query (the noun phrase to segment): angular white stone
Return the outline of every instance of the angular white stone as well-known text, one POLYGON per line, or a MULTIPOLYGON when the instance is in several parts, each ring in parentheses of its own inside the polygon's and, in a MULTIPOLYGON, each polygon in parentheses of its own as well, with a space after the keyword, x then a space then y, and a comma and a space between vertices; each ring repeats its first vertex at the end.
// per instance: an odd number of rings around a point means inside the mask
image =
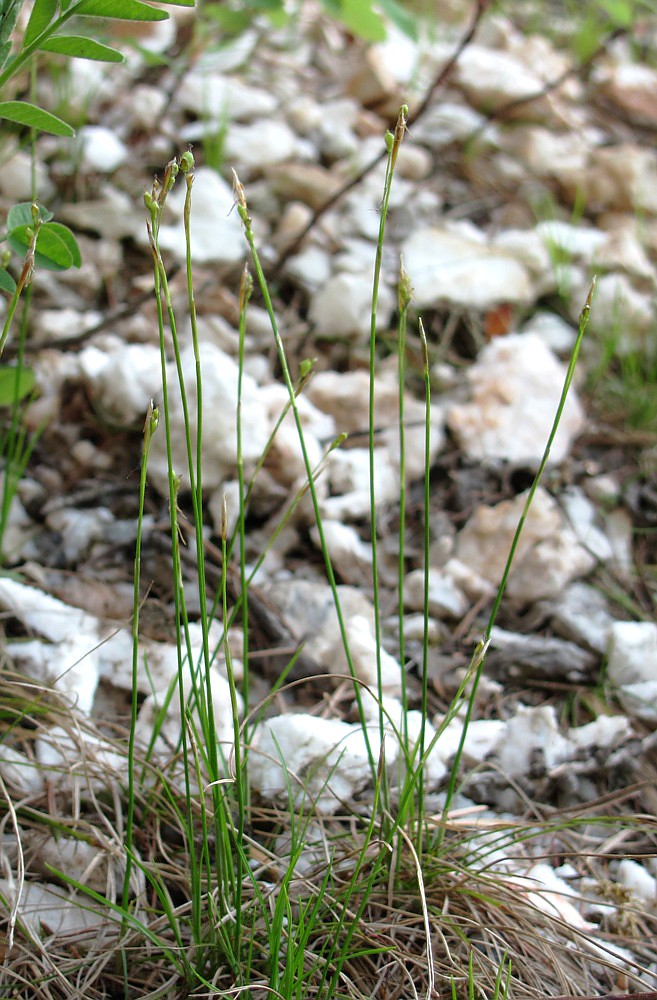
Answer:
MULTIPOLYGON (((314 296, 310 307, 309 316, 317 335, 334 339, 345 338, 359 340, 369 334, 371 319, 372 281, 369 272, 348 273, 344 272, 333 275, 314 296)), ((385 327, 391 316, 393 304, 392 292, 384 285, 380 290, 377 313, 379 327, 385 327)))
POLYGON ((273 114, 277 107, 277 100, 271 92, 252 87, 235 78, 223 76, 201 59, 199 65, 185 75, 175 91, 176 103, 199 118, 203 127, 218 127, 231 120, 250 120, 254 118, 273 114))
POLYGON ((97 648, 98 638, 88 633, 77 635, 73 633, 54 644, 48 644, 36 639, 25 642, 8 643, 6 649, 13 662, 20 671, 35 680, 53 687, 63 695, 69 703, 85 714, 90 714, 100 675, 99 658, 97 648))
POLYGON ((609 634, 608 661, 608 675, 610 680, 617 685, 632 684, 649 681, 657 681, 657 624, 651 622, 619 621, 612 624, 609 634))
MULTIPOLYGON (((193 259, 198 263, 217 262, 227 264, 235 263, 245 257, 246 245, 238 213, 234 209, 234 198, 231 188, 213 169, 201 167, 195 171, 192 199, 191 220, 191 250, 193 259)), ((180 181, 167 200, 167 211, 179 220, 174 224, 168 224, 160 226, 159 239, 161 248, 170 251, 180 260, 185 260, 185 239, 183 223, 183 213, 186 191, 184 182, 180 181)), ((147 242, 147 238, 142 238, 142 242, 147 242)))
MULTIPOLYGON (((538 336, 531 334, 511 334, 496 339, 484 347, 477 361, 467 372, 472 394, 471 402, 452 406, 447 413, 448 424, 468 457, 489 461, 503 460, 536 468, 540 462, 549 436, 565 380, 565 368, 538 336)), ((584 426, 584 414, 574 391, 571 387, 551 450, 550 463, 560 463, 567 456, 573 439, 584 426)))
MULTIPOLYGON (((339 521, 324 519, 322 523, 324 541, 333 566, 339 578, 345 582, 355 585, 368 585, 371 578, 372 556, 371 545, 363 541, 356 529, 339 521)), ((318 549, 320 545, 318 529, 314 526, 311 530, 311 537, 318 549)))
POLYGON ((552 624, 556 631, 565 638, 573 640, 581 645, 585 645, 599 653, 604 653, 607 647, 609 630, 613 620, 609 612, 606 600, 602 593, 588 584, 576 582, 567 587, 563 594, 559 596, 552 615, 552 624))
MULTIPOLYGON (((525 603, 560 595, 569 582, 592 571, 596 560, 583 549, 570 528, 566 525, 555 500, 540 486, 536 492, 520 537, 508 584, 508 595, 525 603)), ((509 501, 505 501, 493 507, 479 506, 456 537, 455 554, 457 564, 464 564, 490 585, 497 587, 500 582, 511 544, 527 495, 522 494, 509 501)))
MULTIPOLYGON (((346 623, 347 642, 351 655, 356 676, 376 692, 378 686, 376 640, 371 620, 363 616, 352 616, 346 623)), ((381 681, 382 691, 388 696, 398 696, 401 692, 401 666, 383 647, 380 651, 381 681)))
MULTIPOLYGON (((295 805, 313 805, 319 814, 329 815, 339 809, 343 803, 350 804, 356 795, 368 785, 373 777, 362 729, 358 726, 351 726, 339 720, 318 718, 307 714, 287 714, 267 720, 258 728, 249 758, 249 774, 252 787, 267 799, 274 800, 287 797, 288 782, 295 805)), ((370 737, 375 764, 378 757, 378 745, 376 735, 372 729, 370 737)))
POLYGON ((0 747, 0 773, 5 783, 9 785, 13 792, 17 792, 21 798, 33 795, 39 795, 43 792, 45 783, 43 774, 39 767, 23 753, 8 745, 3 741, 0 747))
POLYGON ((642 904, 654 910, 657 903, 657 880, 639 863, 628 858, 623 858, 620 862, 618 868, 618 880, 642 904))
POLYGON ((642 63, 624 62, 610 67, 602 67, 593 71, 592 80, 606 99, 611 99, 618 108, 634 122, 640 124, 657 124, 657 73, 654 68, 642 63))
POLYGON ((532 284, 526 268, 509 253, 486 242, 484 234, 479 238, 475 227, 468 227, 467 232, 430 227, 415 231, 405 243, 403 249, 404 264, 414 288, 413 303, 420 308, 452 303, 476 309, 484 309, 501 302, 516 303, 529 303, 533 296, 532 284))
POLYGON ((242 166, 250 170, 263 168, 269 165, 280 163, 292 158, 296 154, 298 139, 286 123, 273 120, 260 120, 247 125, 232 125, 228 130, 223 151, 226 158, 238 168, 242 166))
POLYGON ((510 777, 526 775, 532 750, 539 750, 543 753, 546 766, 551 769, 573 756, 573 745, 560 731, 554 706, 549 705, 530 708, 520 707, 515 715, 507 722, 504 730, 493 749, 497 755, 502 772, 510 777))
MULTIPOLYGON (((224 480, 234 478, 237 462, 236 413, 237 405, 238 367, 233 359, 211 343, 201 343, 200 350, 203 385, 203 485, 208 491, 219 488, 224 480)), ((245 372, 242 384, 242 456, 247 466, 259 458, 269 437, 271 426, 257 386, 253 379, 245 372)), ((189 488, 186 441, 175 367, 173 363, 168 366, 169 399, 172 453, 175 473, 182 476, 184 488, 189 488)), ((166 494, 168 487, 166 444, 164 434, 157 431, 153 438, 148 470, 149 478, 162 494, 166 494)), ((196 369, 193 348, 189 346, 180 353, 190 417, 193 448, 196 449, 196 369)))
POLYGON ((125 145, 112 130, 103 126, 88 125, 81 128, 78 133, 82 151, 83 166, 92 171, 105 174, 112 173, 128 159, 128 150, 125 145))
POLYGON ((506 53, 487 48, 478 44, 469 44, 461 54, 456 64, 454 75, 454 79, 466 94, 472 103, 489 111, 494 110, 512 101, 526 98, 537 94, 543 89, 541 77, 529 70, 521 61, 506 53))
POLYGON ((94 402, 109 423, 124 427, 144 422, 151 400, 161 396, 161 375, 160 352, 156 346, 147 344, 117 344, 117 349, 109 352, 93 346, 86 347, 80 354, 80 368, 94 402))
MULTIPOLYGON (((460 618, 465 612, 468 605, 464 594, 456 584, 453 578, 437 567, 429 567, 428 602, 429 614, 437 618, 460 618)), ((406 608, 416 611, 422 611, 424 604, 424 570, 416 569, 407 574, 404 581, 404 604, 406 608)))

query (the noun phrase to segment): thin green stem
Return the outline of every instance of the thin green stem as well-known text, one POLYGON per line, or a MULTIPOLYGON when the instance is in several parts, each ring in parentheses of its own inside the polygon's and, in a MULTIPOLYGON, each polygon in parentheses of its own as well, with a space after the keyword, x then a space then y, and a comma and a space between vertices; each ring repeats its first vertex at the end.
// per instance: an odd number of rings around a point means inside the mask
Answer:
MULTIPOLYGON (((406 128, 407 106, 403 105, 400 110, 394 134, 388 133, 386 137, 388 153, 375 258, 370 325, 369 375, 368 426, 370 507, 373 599, 376 653, 377 691, 378 703, 382 705, 383 695, 381 653, 383 640, 382 635, 379 592, 375 466, 375 389, 377 312, 385 231, 394 170, 398 153, 406 128)), ((379 711, 379 737, 382 745, 385 731, 383 711, 379 711)), ((388 805, 388 793, 387 782, 383 783, 383 802, 387 811, 388 805)))
MULTIPOLYGON (((429 583, 430 561, 430 476, 431 454, 431 386, 427 339, 421 319, 419 327, 423 356, 423 370, 425 397, 425 442, 424 465, 424 503, 423 546, 423 636, 421 712, 421 722, 418 743, 420 761, 424 758, 425 750, 426 726, 428 710, 429 646, 429 583)), ((418 837, 417 848, 418 854, 422 857, 422 850, 424 826, 424 785, 422 768, 417 788, 417 829, 418 837)))
POLYGON ((144 425, 139 491, 139 501, 133 579, 132 651, 131 704, 131 718, 128 745, 128 781, 125 829, 126 862, 122 893, 122 909, 126 915, 122 923, 121 933, 123 937, 127 929, 127 918, 131 878, 134 836, 135 788, 136 775, 135 758, 136 728, 138 708, 139 629, 142 536, 147 477, 147 468, 152 439, 159 422, 159 412, 151 400, 144 425))
POLYGON ((405 413, 406 353, 407 323, 412 291, 409 278, 400 259, 398 290, 398 300, 399 312, 397 345, 398 385, 399 467, 399 506, 397 596, 398 606, 399 660, 401 667, 401 690, 403 710, 402 723, 402 736, 404 745, 408 750, 408 705, 405 662, 406 663, 403 591, 405 575, 406 496, 406 446, 405 413))
MULTIPOLYGON (((239 498, 238 523, 236 528, 239 541, 239 558, 240 588, 242 597, 243 669, 242 696, 248 713, 249 693, 249 632, 246 560, 246 530, 245 525, 247 498, 244 487, 242 403, 246 324, 248 303, 252 294, 253 280, 245 264, 240 284, 239 303, 238 389, 237 394, 237 467, 239 498)), ((244 783, 248 795, 248 733, 245 728, 244 737, 244 783)), ((227 625, 225 631, 227 636, 227 625)))

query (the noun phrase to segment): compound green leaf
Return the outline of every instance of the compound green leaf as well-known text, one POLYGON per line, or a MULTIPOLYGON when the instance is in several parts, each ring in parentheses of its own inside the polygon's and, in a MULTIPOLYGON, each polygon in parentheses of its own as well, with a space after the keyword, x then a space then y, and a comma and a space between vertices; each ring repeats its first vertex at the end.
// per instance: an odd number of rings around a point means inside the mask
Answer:
POLYGON ((27 102, 19 101, 0 102, 0 117, 41 131, 57 135, 71 137, 75 134, 74 130, 66 123, 55 115, 27 102))
POLYGON ((41 50, 64 55, 69 57, 108 62, 122 62, 126 60, 121 52, 109 46, 84 36, 72 36, 56 35, 46 40, 40 47, 41 50))

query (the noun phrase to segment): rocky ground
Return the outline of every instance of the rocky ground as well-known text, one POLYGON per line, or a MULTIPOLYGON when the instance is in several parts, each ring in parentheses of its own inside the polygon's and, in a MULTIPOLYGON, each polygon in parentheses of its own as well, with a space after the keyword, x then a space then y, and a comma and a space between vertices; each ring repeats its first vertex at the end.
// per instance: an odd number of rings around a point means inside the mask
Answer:
MULTIPOLYGON (((49 795, 70 819, 71 768, 82 752, 109 775, 123 770, 113 738, 129 720, 133 573, 140 457, 147 404, 162 394, 153 281, 142 196, 170 159, 192 145, 197 163, 193 190, 192 247, 204 383, 204 475, 209 586, 218 586, 222 501, 235 513, 238 289, 248 251, 230 180, 234 168, 244 188, 294 378, 308 357, 316 364, 298 400, 313 467, 342 432, 350 436, 326 458, 316 488, 357 677, 376 690, 368 442, 370 298, 385 165, 383 136, 406 101, 410 117, 392 189, 378 308, 375 463, 383 634, 382 687, 390 720, 399 721, 403 670, 416 726, 423 652, 423 474, 426 451, 419 314, 427 332, 432 390, 429 609, 430 737, 440 726, 486 624, 525 498, 544 451, 593 276, 597 276, 589 328, 544 479, 529 512, 493 635, 467 738, 456 807, 477 818, 477 835, 494 824, 579 816, 590 819, 576 862, 556 840, 553 852, 486 847, 487 858, 557 916, 591 958, 586 979, 547 977, 553 992, 655 988, 656 967, 655 742, 657 691, 657 359, 653 313, 657 244, 657 33, 648 16, 627 31, 607 32, 584 58, 573 49, 574 26, 558 11, 548 26, 523 10, 498 14, 457 2, 417 43, 391 29, 386 42, 367 47, 309 5, 286 27, 275 31, 260 21, 224 46, 186 12, 147 30, 119 68, 78 61, 64 74, 42 73, 40 102, 78 125, 77 140, 39 139, 37 175, 42 201, 76 232, 84 258, 81 269, 35 276, 26 350, 39 390, 24 416, 35 446, 17 489, 3 543, 8 572, 0 581, 6 677, 50 684, 75 706, 78 734, 53 718, 3 739, 0 772, 8 800, 39 808, 49 795), (400 664, 397 570, 400 471, 396 329, 400 255, 413 286, 405 392, 407 531, 403 589, 405 662, 400 664)), ((250 590, 252 706, 262 700, 298 645, 305 644, 292 677, 310 678, 277 696, 254 735, 250 774, 254 795, 274 803, 287 787, 274 747, 298 774, 327 756, 332 766, 309 780, 321 816, 369 802, 371 773, 355 714, 342 642, 307 497, 275 533, 306 479, 296 433, 289 415, 279 428, 253 490, 248 513, 247 561, 263 558, 250 590)), ((139 733, 145 742, 176 667, 164 436, 155 434, 144 531, 139 733)), ((268 319, 257 291, 248 318, 243 396, 243 456, 250 475, 287 401, 268 319)), ((95 864, 27 825, 24 833, 33 865, 22 917, 43 938, 35 912, 54 903, 39 857, 75 873, 95 864)), ((182 183, 171 195, 161 236, 182 338, 187 336, 182 183)), ((438 816, 463 719, 449 723, 426 763, 427 813, 438 816)), ((29 152, 8 137, 0 180, 3 207, 29 198, 29 152)), ((219 656, 212 679, 220 739, 234 738, 224 665, 219 656)), ((15 830, 5 823, 3 896, 12 897, 15 830)), ((164 759, 181 732, 173 704, 156 752, 164 759)), ((54 936, 76 926, 75 907, 56 906, 54 936)), ((194 548, 189 536, 189 608, 194 618, 194 548)), ((174 439, 174 464, 184 469, 183 438, 174 439)), ((192 346, 183 348, 183 369, 193 378, 192 346)), ((236 626, 231 637, 238 666, 242 639, 236 626)), ((394 739, 387 741, 387 765, 395 769, 394 739)), ((183 482, 180 509, 192 517, 183 482)))

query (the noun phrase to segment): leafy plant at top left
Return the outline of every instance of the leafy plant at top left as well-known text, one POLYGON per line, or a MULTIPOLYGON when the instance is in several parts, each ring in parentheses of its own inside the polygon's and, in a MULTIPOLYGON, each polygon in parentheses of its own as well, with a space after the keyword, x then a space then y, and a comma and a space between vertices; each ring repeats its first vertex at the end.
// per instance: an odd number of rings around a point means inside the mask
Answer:
MULTIPOLYGON (((27 67, 42 53, 114 63, 125 61, 120 51, 86 34, 84 26, 89 18, 116 19, 131 21, 158 21, 168 18, 168 13, 141 0, 35 0, 22 37, 16 38, 17 20, 26 0, 0 0, 0 96, 10 80, 27 67), (80 33, 64 33, 62 29, 74 18, 81 26, 80 33)), ((10 249, 24 257, 24 264, 17 283, 8 271, 9 255, 5 252, 0 263, 0 290, 12 296, 7 317, 10 324, 21 290, 30 282, 34 266, 62 270, 80 266, 80 255, 74 236, 67 227, 52 221, 52 214, 36 204, 37 192, 33 192, 34 204, 25 203, 10 209, 5 236, 10 249)), ((12 99, 0 101, 0 119, 31 129, 33 133, 44 132, 64 137, 73 137, 74 129, 61 118, 29 101, 12 99)), ((193 7, 195 0, 163 0, 164 3, 193 7)), ((4 347, 9 328, 6 322, 0 340, 0 355, 4 347)))
MULTIPOLYGON (((36 438, 27 441, 21 426, 22 403, 33 392, 34 374, 23 362, 31 282, 35 268, 60 271, 81 265, 80 249, 71 230, 53 219, 53 214, 37 202, 38 191, 32 189, 32 201, 18 204, 10 208, 0 243, 6 242, 6 249, 0 253, 0 294, 8 298, 0 339, 0 357, 3 353, 22 293, 27 292, 20 325, 17 364, 11 367, 0 366, 0 407, 9 407, 9 427, 0 430, 0 460, 4 470, 0 487, 0 556, 4 556, 4 537, 13 496, 36 438), (9 269, 13 252, 21 261, 15 277, 9 269)), ((34 0, 22 35, 19 18, 26 0, 0 0, 0 98, 5 98, 8 83, 19 76, 22 70, 30 70, 30 89, 34 90, 36 61, 42 53, 67 58, 80 58, 111 63, 124 62, 124 55, 120 51, 89 35, 89 24, 94 31, 96 19, 138 21, 157 21, 167 19, 168 13, 141 0, 34 0), (70 21, 80 27, 72 33, 63 32, 70 21)), ((30 130, 33 139, 40 131, 65 138, 74 136, 74 128, 60 117, 28 100, 11 95, 11 99, 0 101, 0 119, 30 130)), ((181 6, 194 7, 194 0, 161 0, 181 6)))

